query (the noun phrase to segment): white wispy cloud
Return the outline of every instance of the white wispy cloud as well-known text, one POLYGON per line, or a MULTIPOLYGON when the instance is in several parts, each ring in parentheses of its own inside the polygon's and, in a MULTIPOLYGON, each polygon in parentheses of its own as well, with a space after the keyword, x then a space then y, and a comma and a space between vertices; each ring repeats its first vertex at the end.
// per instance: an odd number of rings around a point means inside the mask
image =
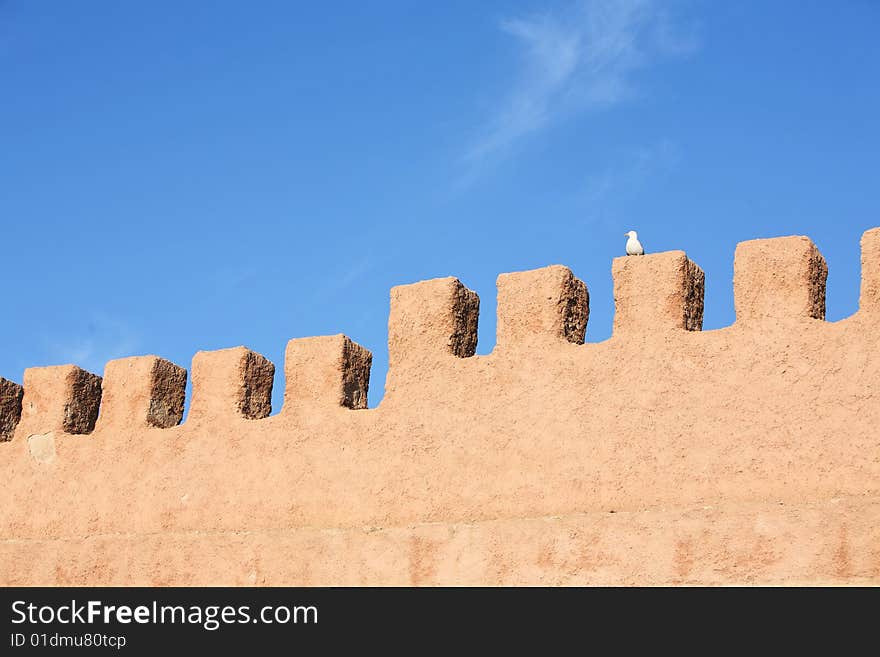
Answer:
POLYGON ((556 11, 501 21, 500 28, 521 44, 522 69, 514 87, 503 99, 465 154, 465 159, 473 165, 503 153, 516 143, 571 113, 608 108, 630 99, 636 92, 634 72, 663 56, 680 56, 696 50, 697 41, 674 22, 668 9, 654 0, 584 0, 556 11))

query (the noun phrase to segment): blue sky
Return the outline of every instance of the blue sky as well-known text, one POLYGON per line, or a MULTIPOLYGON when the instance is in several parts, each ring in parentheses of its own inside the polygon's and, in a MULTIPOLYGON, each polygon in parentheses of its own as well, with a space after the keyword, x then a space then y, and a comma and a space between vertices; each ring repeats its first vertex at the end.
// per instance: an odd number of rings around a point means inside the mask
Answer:
POLYGON ((857 310, 860 234, 880 222, 880 40, 880 3, 871 0, 742 2, 620 0, 615 2, 153 2, 35 2, 0 0, 0 211, 4 276, 0 375, 20 382, 25 367, 72 362, 100 374, 107 359, 153 353, 188 367, 195 351, 245 344, 277 363, 275 411, 281 406, 283 350, 289 338, 342 332, 374 351, 371 406, 381 400, 387 363, 387 313, 391 286, 454 274, 481 296, 479 354, 492 351, 496 274, 560 263, 569 266, 591 288, 590 342, 609 337, 613 313, 611 259, 623 253, 625 230, 636 229, 649 252, 683 248, 707 273, 705 329, 733 322, 732 264, 737 241, 792 234, 810 235, 829 261, 828 320, 840 319, 857 310))

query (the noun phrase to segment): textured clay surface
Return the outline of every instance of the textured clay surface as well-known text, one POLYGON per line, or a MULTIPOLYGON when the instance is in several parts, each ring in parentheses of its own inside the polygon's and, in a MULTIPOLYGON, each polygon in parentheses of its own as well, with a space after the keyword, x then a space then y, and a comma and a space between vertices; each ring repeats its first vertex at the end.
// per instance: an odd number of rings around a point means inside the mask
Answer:
POLYGON ((367 409, 367 399, 372 361, 372 355, 370 351, 353 342, 348 337, 344 337, 341 364, 341 381, 342 379, 340 405, 353 410, 367 409))
POLYGON ((569 342, 576 344, 583 344, 589 317, 589 294, 586 285, 574 276, 571 272, 567 271, 563 278, 561 292, 558 303, 562 306, 561 310, 562 320, 562 335, 569 342))
POLYGON ((864 233, 861 243, 862 280, 860 298, 860 308, 867 308, 876 309, 880 308, 880 267, 875 266, 880 260, 880 228, 874 228, 864 233))
POLYGON ((734 293, 737 319, 768 317, 804 316, 823 320, 825 316, 825 292, 828 269, 823 257, 813 243, 804 236, 771 239, 753 240, 741 243, 736 247, 735 262, 734 293))
POLYGON ((479 298, 477 294, 458 282, 453 291, 453 328, 449 342, 450 352, 457 357, 469 357, 475 354, 477 342, 479 310, 479 298))
POLYGON ((498 292, 498 330, 497 343, 502 350, 526 343, 536 343, 561 340, 582 345, 589 315, 589 297, 586 285, 574 277, 571 271, 563 266, 556 265, 540 269, 499 275, 497 280, 498 292))
POLYGON ((194 356, 192 369, 193 389, 190 413, 190 418, 198 423, 231 414, 237 418, 256 419, 267 417, 271 412, 271 396, 274 379, 274 365, 264 357, 244 347, 236 347, 214 351, 200 351, 194 356))
POLYGON ((377 408, 353 411, 367 354, 341 335, 292 340, 287 347, 285 404, 278 414, 267 416, 273 365, 242 347, 196 354, 192 363, 193 402, 185 423, 164 429, 130 422, 128 413, 149 383, 150 372, 106 370, 107 403, 92 434, 72 437, 59 421, 71 389, 63 384, 69 367, 26 369, 21 419, 12 440, 0 446, 6 493, 0 512, 0 582, 7 584, 278 585, 415 584, 880 584, 880 230, 864 235, 861 305, 857 313, 833 324, 817 318, 824 302, 824 266, 805 237, 764 240, 739 245, 735 260, 736 323, 721 329, 701 332, 703 275, 680 251, 614 261, 614 336, 599 343, 575 343, 586 299, 561 266, 501 276, 498 281, 498 344, 491 354, 462 357, 453 336, 470 332, 466 299, 454 277, 393 288, 389 324, 389 371, 384 399, 377 408))
POLYGON ((69 374, 68 383, 70 387, 69 400, 65 406, 63 428, 66 433, 79 434, 89 433, 94 427, 98 415, 101 396, 101 377, 77 368, 69 374))
POLYGON ((21 416, 23 389, 20 385, 0 377, 0 442, 4 442, 11 439, 21 416))
POLYGON ((703 271, 680 250, 635 257, 620 257, 615 259, 612 266, 616 312, 614 320, 615 333, 656 333, 670 330, 681 330, 698 331, 702 328, 704 280, 703 271))
POLYGON ((244 384, 240 387, 240 397, 239 408, 243 416, 249 419, 258 419, 269 416, 271 412, 271 398, 275 371, 274 364, 264 357, 251 351, 247 351, 244 355, 241 365, 244 384))
POLYGON ((105 368, 102 386, 101 410, 97 425, 99 429, 111 418, 117 422, 124 420, 137 427, 150 426, 165 428, 179 424, 183 415, 187 374, 185 369, 155 356, 142 356, 111 360, 105 368))
POLYGON ((166 428, 178 425, 183 418, 187 373, 185 369, 164 359, 156 358, 152 368, 148 414, 147 421, 150 425, 161 428, 166 428))
POLYGON ((705 275, 702 269, 690 260, 686 260, 682 269, 682 274, 684 278, 684 316, 683 327, 689 331, 697 331, 702 330, 704 306, 705 275))

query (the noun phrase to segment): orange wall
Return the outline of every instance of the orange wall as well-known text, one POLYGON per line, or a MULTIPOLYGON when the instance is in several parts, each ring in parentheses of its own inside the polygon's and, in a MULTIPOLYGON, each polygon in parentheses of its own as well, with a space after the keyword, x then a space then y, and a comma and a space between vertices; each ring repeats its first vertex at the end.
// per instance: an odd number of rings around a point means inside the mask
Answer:
POLYGON ((824 322, 825 262, 807 237, 742 242, 736 251, 734 293, 738 321, 725 329, 701 332, 703 273, 681 251, 614 260, 616 316, 611 340, 582 344, 588 301, 587 288, 562 266, 499 276, 497 347, 487 356, 473 356, 479 303, 454 277, 392 289, 386 397, 377 409, 363 409, 371 354, 343 336, 291 340, 287 350, 285 403, 279 414, 268 416, 274 365, 244 348, 198 353, 192 362, 193 401, 186 423, 181 424, 184 370, 152 356, 111 361, 101 380, 71 366, 26 370, 18 420, 17 385, 0 381, 0 428, 11 427, 0 449, 5 488, 0 514, 0 582, 8 584, 205 584, 880 583, 880 228, 864 234, 860 310, 840 323, 824 322))

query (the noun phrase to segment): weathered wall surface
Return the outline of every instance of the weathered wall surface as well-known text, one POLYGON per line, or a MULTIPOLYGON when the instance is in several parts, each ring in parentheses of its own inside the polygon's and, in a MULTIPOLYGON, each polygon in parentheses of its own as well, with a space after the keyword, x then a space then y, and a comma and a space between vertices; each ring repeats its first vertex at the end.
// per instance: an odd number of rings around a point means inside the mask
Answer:
POLYGON ((184 369, 152 356, 112 361, 100 378, 70 366, 26 370, 22 387, 0 379, 0 459, 5 485, 0 511, 0 582, 7 584, 483 584, 880 583, 880 228, 863 235, 861 307, 855 315, 835 323, 824 322, 826 262, 806 237, 742 242, 735 254, 735 325, 702 333, 703 272, 680 251, 617 259, 613 266, 616 313, 612 339, 583 345, 588 315, 588 289, 560 265, 498 277, 498 344, 490 356, 474 356, 479 299, 453 277, 393 288, 389 326, 389 371, 385 397, 377 409, 364 409, 371 355, 342 335, 292 340, 286 350, 284 407, 269 416, 274 365, 246 348, 197 353, 192 363, 193 407, 182 425, 184 369))

